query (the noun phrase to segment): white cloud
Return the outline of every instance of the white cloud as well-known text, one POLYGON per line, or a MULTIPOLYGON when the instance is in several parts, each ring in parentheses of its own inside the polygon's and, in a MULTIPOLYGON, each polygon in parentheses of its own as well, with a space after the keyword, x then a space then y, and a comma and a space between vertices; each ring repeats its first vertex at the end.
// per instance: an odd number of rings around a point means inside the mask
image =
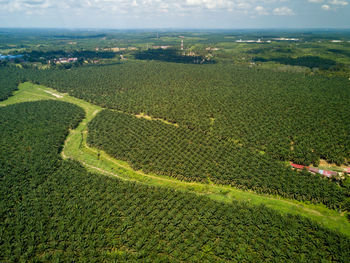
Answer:
POLYGON ((348 5, 348 2, 347 1, 339 0, 333 0, 328 2, 331 3, 329 4, 336 5, 344 6, 348 5))
POLYGON ((327 11, 330 10, 335 10, 338 8, 335 6, 345 6, 349 4, 348 1, 340 0, 327 0, 329 1, 323 0, 308 0, 308 2, 313 3, 315 3, 322 4, 321 7, 322 9, 327 11), (326 1, 327 3, 325 3, 326 1), (323 4, 324 2, 325 4, 323 4))
POLYGON ((204 7, 208 9, 225 8, 232 8, 234 4, 234 2, 229 0, 186 0, 186 4, 189 6, 191 6, 204 7))
POLYGON ((321 7, 322 9, 326 11, 333 10, 337 10, 338 6, 347 6, 348 4, 348 2, 347 1, 339 0, 329 0, 328 3, 329 4, 323 4, 321 7))
POLYGON ((257 6, 256 5, 255 10, 258 15, 269 15, 269 12, 262 6, 257 6))
MULTIPOLYGON (((167 13, 180 16, 181 15, 205 14, 209 12, 229 12, 253 16, 261 15, 260 16, 272 14, 282 16, 290 16, 295 15, 294 8, 303 8, 303 6, 298 4, 292 9, 291 4, 295 1, 287 0, 0 0, 0 12, 36 13, 51 12, 63 12, 67 14, 87 13, 92 14, 119 14, 138 15, 140 16, 167 13)), ((336 10, 337 7, 348 5, 349 1, 341 0, 300 0, 300 2, 308 3, 313 3, 320 8, 327 10, 336 10)))
POLYGON ((0 10, 11 12, 23 11, 28 14, 41 14, 43 10, 52 7, 52 0, 4 0, 0 1, 0 10))
POLYGON ((294 11, 288 7, 278 7, 273 10, 273 14, 275 15, 286 16, 290 16, 295 15, 294 11))
POLYGON ((281 0, 176 0, 97 0, 0 0, 0 11, 19 12, 33 10, 44 10, 48 8, 53 8, 58 11, 61 9, 65 10, 70 9, 72 13, 76 9, 84 10, 89 9, 96 11, 101 11, 111 13, 125 12, 132 13, 151 13, 171 11, 175 13, 190 12, 195 9, 199 11, 204 10, 237 11, 236 12, 249 11, 254 14, 254 7, 251 5, 256 2, 261 2, 263 5, 272 3, 276 1, 283 1, 281 0))

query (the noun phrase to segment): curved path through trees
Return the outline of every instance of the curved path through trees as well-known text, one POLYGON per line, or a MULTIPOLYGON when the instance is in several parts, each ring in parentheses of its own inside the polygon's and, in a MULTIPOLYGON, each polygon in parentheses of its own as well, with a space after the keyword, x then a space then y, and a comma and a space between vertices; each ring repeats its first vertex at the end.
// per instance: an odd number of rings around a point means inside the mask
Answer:
POLYGON ((62 158, 69 158, 78 161, 83 165, 91 172, 103 174, 107 176, 117 177, 122 180, 129 180, 151 186, 168 187, 181 191, 192 192, 197 194, 206 196, 217 201, 229 203, 235 200, 247 202, 253 205, 264 205, 269 208, 277 210, 284 214, 291 214, 303 216, 317 222, 325 227, 335 230, 344 234, 350 237, 350 224, 346 217, 346 214, 331 210, 320 204, 315 205, 284 198, 277 196, 258 194, 251 191, 245 191, 237 189, 233 187, 210 184, 204 184, 192 182, 184 182, 169 177, 143 173, 142 171, 134 171, 127 162, 121 161, 113 158, 104 152, 90 147, 86 144, 87 130, 87 125, 103 108, 65 94, 60 93, 55 90, 42 86, 26 82, 21 84, 16 92, 6 101, 0 102, 0 106, 4 106, 20 102, 50 99, 65 101, 75 104, 83 108, 87 114, 76 129, 71 130, 65 142, 64 148, 62 152, 62 158))

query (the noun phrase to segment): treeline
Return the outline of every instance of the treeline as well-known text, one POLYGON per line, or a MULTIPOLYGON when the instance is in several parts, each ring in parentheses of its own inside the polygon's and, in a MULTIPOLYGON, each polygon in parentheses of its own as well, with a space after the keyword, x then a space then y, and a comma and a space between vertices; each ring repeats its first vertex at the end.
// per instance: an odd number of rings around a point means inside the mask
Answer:
POLYGON ((24 81, 24 74, 20 71, 18 69, 11 67, 3 66, 2 67, 0 63, 0 101, 4 100, 11 96, 14 91, 17 90, 19 84, 23 79, 24 81))
MULTIPOLYGON (((68 39, 91 39, 102 38, 107 36, 107 34, 94 34, 88 33, 82 32, 84 33, 78 32, 73 33, 75 34, 67 33, 56 35, 52 35, 54 36, 49 35, 46 37, 51 38, 68 39)), ((49 34, 51 33, 49 32, 48 32, 49 34)))
POLYGON ((66 51, 62 50, 44 51, 38 51, 34 50, 32 51, 23 53, 26 59, 30 62, 40 62, 48 60, 56 59, 64 57, 75 57, 81 60, 90 59, 110 59, 115 57, 116 53, 108 51, 91 51, 87 50, 77 51, 66 51))
POLYGON ((0 108, 0 175, 1 179, 0 190, 1 197, 0 222, 0 262, 143 262, 220 262, 224 261, 257 262, 275 261, 284 262, 347 262, 350 255, 350 239, 333 231, 327 230, 312 222, 301 217, 280 214, 263 206, 250 206, 245 203, 222 204, 196 195, 162 188, 150 187, 131 182, 126 182, 96 174, 90 174, 76 162, 59 160, 59 151, 69 127, 74 127, 82 116, 83 111, 77 107, 66 103, 51 101, 18 104, 0 108))
POLYGON ((349 57, 350 57, 350 52, 349 50, 337 49, 328 49, 327 51, 337 54, 343 55, 349 57))
POLYGON ((277 47, 260 48, 256 48, 248 50, 246 53, 250 54, 254 54, 271 53, 280 53, 289 54, 293 53, 293 50, 291 48, 287 47, 283 47, 275 46, 277 47))
POLYGON ((92 146, 103 150, 116 158, 128 161, 136 171, 141 169, 145 172, 153 172, 174 177, 181 180, 192 181, 198 181, 204 183, 213 182, 219 184, 231 185, 245 190, 250 189, 260 193, 275 194, 293 199, 325 204, 331 208, 341 208, 349 210, 346 198, 347 194, 346 190, 320 176, 312 175, 306 171, 300 172, 293 171, 284 164, 271 158, 271 157, 232 141, 223 140, 211 135, 207 135, 201 131, 178 127, 157 121, 152 121, 141 119, 121 113, 105 110, 97 115, 89 124, 87 142, 92 146))
POLYGON ((302 66, 310 68, 318 68, 324 70, 338 70, 339 68, 337 62, 331 59, 328 59, 316 56, 303 56, 295 58, 291 57, 284 57, 270 58, 256 57, 255 56, 254 61, 259 62, 265 62, 272 61, 277 62, 281 64, 296 66, 302 66))
POLYGON ((155 60, 167 62, 181 63, 190 64, 213 64, 216 62, 213 60, 208 60, 207 58, 200 56, 188 56, 179 54, 180 51, 173 49, 147 49, 149 50, 139 52, 134 55, 136 59, 145 60, 155 60))

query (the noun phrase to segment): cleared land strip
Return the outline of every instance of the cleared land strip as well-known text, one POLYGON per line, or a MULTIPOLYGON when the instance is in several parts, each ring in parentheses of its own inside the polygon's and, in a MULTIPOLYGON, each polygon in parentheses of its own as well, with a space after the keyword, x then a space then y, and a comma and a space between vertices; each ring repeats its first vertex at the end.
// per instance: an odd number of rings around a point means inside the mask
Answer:
POLYGON ((87 125, 102 108, 84 101, 56 91, 46 87, 32 84, 27 82, 19 85, 19 90, 7 100, 0 103, 3 106, 16 103, 46 99, 51 99, 69 102, 77 105, 83 108, 86 112, 86 116, 75 130, 71 130, 66 140, 62 154, 62 158, 70 158, 78 161, 88 169, 89 171, 119 178, 119 179, 135 181, 147 185, 165 187, 170 187, 177 190, 189 192, 193 192, 200 195, 204 195, 217 201, 230 203, 234 200, 249 202, 254 205, 263 205, 276 210, 284 214, 291 214, 303 216, 315 221, 328 228, 341 232, 346 235, 350 236, 350 225, 344 213, 341 214, 322 205, 309 204, 279 197, 280 196, 263 195, 248 191, 239 190, 233 187, 210 184, 183 182, 169 177, 152 174, 146 174, 141 171, 134 171, 127 162, 117 160, 102 151, 89 147, 86 143, 87 132, 86 131, 87 125))

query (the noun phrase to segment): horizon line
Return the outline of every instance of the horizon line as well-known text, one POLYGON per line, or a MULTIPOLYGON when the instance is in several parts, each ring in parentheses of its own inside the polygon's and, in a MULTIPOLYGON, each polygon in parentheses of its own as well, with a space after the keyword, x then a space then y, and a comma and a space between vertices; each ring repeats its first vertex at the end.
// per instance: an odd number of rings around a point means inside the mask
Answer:
POLYGON ((332 30, 339 30, 350 31, 350 27, 291 27, 238 27, 224 28, 226 27, 220 28, 221 27, 213 28, 200 28, 196 27, 192 28, 172 27, 134 27, 126 28, 92 27, 0 27, 0 31, 2 29, 33 29, 48 30, 50 29, 55 30, 59 29, 60 30, 173 30, 189 31, 194 30, 194 31, 199 30, 199 31, 208 30, 208 31, 215 30, 221 31, 228 30, 325 30, 323 31, 332 30))

